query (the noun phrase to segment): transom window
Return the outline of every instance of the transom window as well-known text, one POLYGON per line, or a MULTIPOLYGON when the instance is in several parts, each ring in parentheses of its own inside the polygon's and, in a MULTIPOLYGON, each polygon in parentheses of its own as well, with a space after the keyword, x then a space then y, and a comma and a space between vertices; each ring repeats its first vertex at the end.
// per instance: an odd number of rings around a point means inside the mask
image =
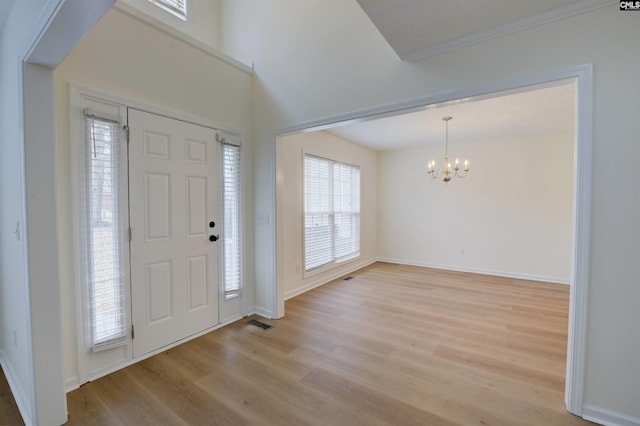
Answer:
POLYGON ((360 252, 360 171, 359 167, 342 163, 319 157, 305 154, 304 161, 304 249, 305 271, 316 269, 329 264, 343 261, 359 256, 360 252))
POLYGON ((187 0, 150 0, 148 1, 156 5, 169 13, 181 19, 186 21, 187 17, 187 0))

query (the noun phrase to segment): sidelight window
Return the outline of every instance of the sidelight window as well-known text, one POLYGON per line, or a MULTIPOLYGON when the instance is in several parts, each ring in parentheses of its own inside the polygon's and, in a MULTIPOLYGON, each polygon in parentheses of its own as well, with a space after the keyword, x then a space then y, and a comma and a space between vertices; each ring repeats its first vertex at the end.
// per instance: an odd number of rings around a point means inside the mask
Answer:
POLYGON ((122 214, 121 198, 119 194, 124 183, 121 175, 126 172, 126 154, 121 151, 127 149, 122 146, 123 127, 116 119, 101 118, 96 115, 85 113, 84 163, 80 168, 82 177, 79 190, 81 224, 79 237, 84 259, 82 266, 84 270, 88 301, 89 333, 93 351, 127 342, 128 337, 127 328, 126 285, 128 285, 126 255, 128 240, 126 234, 128 228, 126 214, 122 214))
POLYGON ((241 265, 241 218, 240 209, 241 203, 240 192, 240 146, 224 143, 223 148, 223 241, 223 268, 224 294, 225 300, 238 296, 241 290, 241 280, 242 276, 241 265))

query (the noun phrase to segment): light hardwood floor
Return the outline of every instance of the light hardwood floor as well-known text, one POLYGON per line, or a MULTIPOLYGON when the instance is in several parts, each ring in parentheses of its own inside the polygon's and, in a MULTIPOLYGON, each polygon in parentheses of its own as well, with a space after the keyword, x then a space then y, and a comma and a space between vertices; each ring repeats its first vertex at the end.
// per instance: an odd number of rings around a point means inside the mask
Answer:
POLYGON ((69 424, 95 424, 308 425, 578 425, 590 423, 565 412, 563 400, 567 329, 568 286, 380 263, 376 263, 353 274, 354 279, 335 281, 286 302, 286 318, 267 322, 274 327, 265 331, 242 320, 84 386, 68 395, 69 424))
POLYGON ((19 411, 3 371, 0 368, 0 425, 13 426, 24 425, 19 411))

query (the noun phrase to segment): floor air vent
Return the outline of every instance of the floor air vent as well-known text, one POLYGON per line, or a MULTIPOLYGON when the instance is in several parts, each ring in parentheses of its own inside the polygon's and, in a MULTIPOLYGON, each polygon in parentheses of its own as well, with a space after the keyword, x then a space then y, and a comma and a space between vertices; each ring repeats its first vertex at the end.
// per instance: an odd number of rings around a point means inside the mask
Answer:
POLYGON ((249 320, 248 323, 249 324, 259 327, 265 330, 272 328, 272 326, 263 322, 253 319, 251 320, 249 320))
POLYGON ((347 281, 352 279, 355 277, 351 276, 348 276, 343 279, 343 280, 347 281))

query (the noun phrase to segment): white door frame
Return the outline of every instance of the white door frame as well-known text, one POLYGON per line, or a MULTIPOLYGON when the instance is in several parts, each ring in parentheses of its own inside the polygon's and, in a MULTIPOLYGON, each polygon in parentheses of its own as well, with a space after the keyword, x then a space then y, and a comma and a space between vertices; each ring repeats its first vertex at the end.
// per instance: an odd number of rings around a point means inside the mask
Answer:
POLYGON ((30 368, 30 387, 24 401, 17 401, 23 418, 27 424, 61 424, 67 421, 66 396, 64 378, 60 301, 60 282, 58 272, 58 252, 56 208, 57 202, 55 187, 56 178, 54 86, 53 71, 82 38, 111 7, 116 0, 97 0, 90 2, 83 0, 49 0, 44 6, 31 34, 24 42, 20 55, 20 85, 18 108, 22 132, 23 188, 23 208, 26 291, 28 319, 28 352, 30 368))
MULTIPOLYGON (((436 96, 417 99, 300 124, 277 131, 274 136, 276 160, 275 175, 280 177, 283 172, 283 136, 308 131, 327 129, 339 123, 354 123, 424 108, 429 105, 451 102, 461 99, 479 99, 489 97, 498 92, 519 91, 529 86, 536 86, 563 80, 575 80, 577 103, 574 152, 573 233, 571 262, 570 293, 565 402, 568 412, 582 417, 586 347, 586 332, 588 288, 591 196, 592 188, 592 164, 593 64, 586 64, 487 86, 467 89, 436 96)), ((276 184, 275 258, 274 295, 273 318, 284 317, 284 283, 280 278, 284 275, 283 238, 284 223, 281 216, 284 206, 282 180, 275 179, 276 184)))

